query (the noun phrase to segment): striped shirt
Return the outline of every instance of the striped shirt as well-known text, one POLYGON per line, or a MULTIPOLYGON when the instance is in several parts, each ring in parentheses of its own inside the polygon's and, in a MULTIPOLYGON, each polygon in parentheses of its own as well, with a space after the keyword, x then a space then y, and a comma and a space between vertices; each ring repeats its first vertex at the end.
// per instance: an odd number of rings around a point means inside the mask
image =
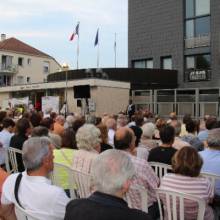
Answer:
POLYGON ((133 189, 132 190, 132 186, 142 186, 147 189, 148 195, 148 207, 150 207, 156 200, 155 190, 154 189, 158 187, 159 183, 159 179, 158 178, 151 167, 146 160, 141 159, 134 156, 126 152, 131 159, 134 165, 135 169, 135 176, 133 180, 130 188, 127 194, 131 202, 131 206, 132 208, 141 209, 141 198, 140 194, 137 190, 133 189))
MULTIPOLYGON (((214 194, 214 190, 210 182, 206 178, 202 177, 191 177, 168 173, 170 174, 167 174, 162 178, 160 188, 165 190, 169 190, 172 191, 172 190, 185 193, 196 196, 205 199, 205 200, 207 204, 205 214, 205 220, 210 220, 214 219, 212 208, 208 205, 209 201, 213 198, 214 194)), ((189 200, 185 200, 184 204, 185 208, 185 219, 189 220, 194 219, 196 219, 197 213, 197 205, 193 202, 189 200)), ((163 197, 160 198, 163 200, 163 197)))
POLYGON ((98 152, 94 150, 89 151, 83 150, 79 150, 75 152, 74 155, 72 167, 74 169, 85 173, 89 173, 91 172, 91 168, 92 162, 98 155, 98 152))

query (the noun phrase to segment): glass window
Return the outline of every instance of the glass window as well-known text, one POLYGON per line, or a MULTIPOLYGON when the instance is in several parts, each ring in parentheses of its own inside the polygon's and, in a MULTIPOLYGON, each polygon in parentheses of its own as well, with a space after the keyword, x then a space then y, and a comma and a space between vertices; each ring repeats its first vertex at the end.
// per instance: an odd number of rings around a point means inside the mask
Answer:
POLYGON ((27 60, 27 64, 30 65, 31 65, 31 59, 29 57, 27 60))
POLYGON ((186 38, 190 38, 194 37, 194 20, 187 20, 186 23, 186 38))
POLYGON ((146 61, 144 60, 138 60, 140 61, 135 61, 133 62, 134 68, 146 68, 146 61))
POLYGON ((210 14, 210 0, 196 0, 196 16, 204 15, 209 14, 210 14))
POLYGON ((185 14, 186 18, 194 17, 194 0, 186 0, 185 3, 185 14))
POLYGON ((197 38, 199 36, 206 35, 210 33, 210 16, 206 16, 208 17, 204 17, 195 19, 195 27, 196 27, 195 29, 197 38))
POLYGON ((44 63, 43 69, 44 73, 49 73, 50 69, 50 63, 46 61, 44 63))
POLYGON ((210 54, 205 54, 207 55, 197 55, 196 58, 196 65, 197 69, 210 69, 211 63, 211 61, 210 54))
POLYGON ((152 69, 153 67, 153 59, 150 59, 146 61, 146 68, 148 68, 152 69))
POLYGON ((20 57, 18 59, 18 64, 19 66, 23 66, 23 59, 24 58, 20 57))
POLYGON ((17 76, 17 84, 24 84, 24 77, 22 76, 17 76))
POLYGON ((186 69, 194 69, 195 67, 195 61, 194 56, 189 56, 187 57, 186 58, 186 69))
POLYGON ((162 60, 161 64, 162 64, 161 68, 164 69, 172 69, 172 58, 170 57, 164 57, 166 58, 162 58, 161 62, 162 60))

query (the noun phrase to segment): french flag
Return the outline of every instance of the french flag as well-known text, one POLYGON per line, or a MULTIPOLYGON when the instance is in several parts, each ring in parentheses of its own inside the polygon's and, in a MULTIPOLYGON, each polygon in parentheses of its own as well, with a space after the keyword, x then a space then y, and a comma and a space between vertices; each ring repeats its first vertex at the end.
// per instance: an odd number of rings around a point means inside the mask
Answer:
POLYGON ((70 39, 68 40, 73 41, 76 35, 80 36, 79 35, 79 23, 80 25, 79 21, 75 28, 75 30, 70 37, 70 39))

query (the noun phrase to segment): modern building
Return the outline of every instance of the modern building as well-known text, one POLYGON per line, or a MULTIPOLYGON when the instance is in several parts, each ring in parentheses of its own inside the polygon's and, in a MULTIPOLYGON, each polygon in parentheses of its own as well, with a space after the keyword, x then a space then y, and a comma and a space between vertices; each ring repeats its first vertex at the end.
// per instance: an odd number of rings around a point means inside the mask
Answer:
MULTIPOLYGON (((159 90, 137 91, 136 104, 143 105, 150 105, 156 114, 166 115, 171 111, 176 111, 180 116, 185 113, 189 113, 196 117, 201 117, 207 113, 219 115, 220 78, 220 8, 219 0, 166 0, 129 0, 128 43, 128 66, 136 68, 150 68, 173 69, 178 71, 178 89, 172 90, 159 90), (146 100, 157 100, 153 103, 146 100), (149 94, 145 98, 143 94, 149 94), (142 96, 142 101, 140 101, 140 96, 142 96)), ((167 78, 168 82, 171 79, 167 78)))
POLYGON ((220 87, 220 13, 219 0, 170 0, 166 1, 162 0, 129 0, 129 32, 128 36, 129 48, 129 66, 145 68, 152 68, 173 69, 178 70, 178 83, 180 88, 220 87))

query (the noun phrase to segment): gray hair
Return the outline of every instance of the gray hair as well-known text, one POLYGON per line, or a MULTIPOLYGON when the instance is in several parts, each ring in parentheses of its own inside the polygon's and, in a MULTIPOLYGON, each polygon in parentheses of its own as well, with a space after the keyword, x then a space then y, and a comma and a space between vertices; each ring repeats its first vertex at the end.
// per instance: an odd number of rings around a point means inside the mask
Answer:
POLYGON ((118 150, 113 149, 102 152, 92 163, 91 173, 92 175, 92 186, 93 186, 95 190, 112 195, 115 195, 118 191, 122 189, 124 183, 135 175, 135 170, 132 162, 128 155, 127 156, 125 152, 118 150))
POLYGON ((155 131, 155 125, 153 123, 149 122, 147 123, 145 123, 142 127, 142 132, 143 130, 142 137, 143 137, 147 138, 152 139, 153 136, 155 131))
POLYGON ((50 139, 47 137, 32 137, 30 138, 24 142, 22 150, 22 156, 24 165, 27 170, 27 171, 31 171, 36 170, 41 167, 44 157, 48 155, 49 151, 49 146, 51 143, 50 139))
POLYGON ((86 124, 79 128, 76 134, 76 136, 77 148, 80 149, 88 150, 89 151, 96 148, 97 144, 99 144, 101 141, 100 137, 101 133, 99 129, 95 126, 91 124, 86 124))
POLYGON ((220 150, 220 128, 216 128, 216 129, 209 130, 208 135, 208 137, 207 142, 209 147, 212 148, 219 148, 220 150))

